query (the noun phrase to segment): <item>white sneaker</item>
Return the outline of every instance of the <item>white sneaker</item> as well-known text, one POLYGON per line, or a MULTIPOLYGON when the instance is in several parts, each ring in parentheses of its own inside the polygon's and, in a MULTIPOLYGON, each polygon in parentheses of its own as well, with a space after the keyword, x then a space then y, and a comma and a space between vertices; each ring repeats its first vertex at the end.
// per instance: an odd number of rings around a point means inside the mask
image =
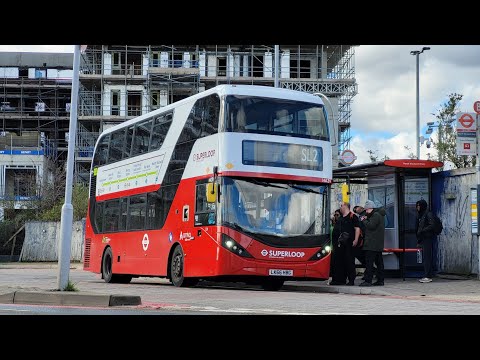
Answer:
POLYGON ((432 279, 430 278, 425 277, 420 279, 419 278, 419 282, 423 283, 427 283, 432 282, 432 279))

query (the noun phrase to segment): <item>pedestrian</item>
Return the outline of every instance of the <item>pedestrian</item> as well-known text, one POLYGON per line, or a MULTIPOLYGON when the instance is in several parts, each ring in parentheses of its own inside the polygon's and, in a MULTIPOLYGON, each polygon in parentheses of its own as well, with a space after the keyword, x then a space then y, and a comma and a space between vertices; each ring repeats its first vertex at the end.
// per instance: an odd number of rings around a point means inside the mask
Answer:
POLYGON ((365 268, 364 280, 359 286, 384 286, 384 270, 383 257, 382 253, 384 248, 385 223, 384 219, 386 212, 384 208, 375 209, 375 203, 371 200, 367 200, 364 207, 365 213, 361 218, 366 229, 363 249, 365 253, 366 269, 365 268), (372 284, 372 281, 374 273, 374 264, 376 267, 376 273, 377 281, 372 284))
POLYGON ((331 256, 330 254, 330 274, 334 273, 333 272, 333 252, 335 251, 335 247, 333 245, 333 241, 332 234, 333 236, 333 231, 335 224, 341 215, 340 210, 341 209, 337 209, 331 217, 330 232, 331 256))
POLYGON ((332 235, 333 229, 337 220, 341 216, 340 209, 337 209, 331 217, 330 234, 330 238, 332 241, 332 235))
POLYGON ((428 210, 428 203, 422 199, 416 202, 417 217, 416 226, 417 246, 422 248, 423 256, 424 275, 423 278, 419 279, 419 282, 424 283, 432 282, 433 272, 432 266, 433 244, 434 232, 433 234, 434 222, 432 212, 428 210))
MULTIPOLYGON (((365 254, 363 250, 363 243, 361 244, 356 244, 358 245, 353 248, 354 257, 359 261, 361 265, 365 268, 366 264, 365 259, 365 254)), ((364 208, 358 205, 353 207, 353 211, 360 220, 360 215, 364 212, 364 208)), ((365 227, 362 221, 359 221, 359 224, 361 232, 361 236, 364 241, 365 231, 365 227)))
POLYGON ((333 249, 331 261, 332 279, 329 285, 345 285, 348 278, 348 285, 353 286, 356 277, 355 260, 353 253, 352 247, 358 243, 360 233, 359 220, 350 210, 350 204, 347 202, 342 202, 340 206, 340 211, 341 215, 336 222, 332 234, 332 247, 333 249))

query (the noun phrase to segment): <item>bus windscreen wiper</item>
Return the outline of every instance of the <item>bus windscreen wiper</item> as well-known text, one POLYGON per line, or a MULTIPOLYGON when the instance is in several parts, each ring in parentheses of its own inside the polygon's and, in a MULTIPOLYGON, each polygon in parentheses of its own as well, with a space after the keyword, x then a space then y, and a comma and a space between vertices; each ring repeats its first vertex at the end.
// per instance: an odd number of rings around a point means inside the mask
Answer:
POLYGON ((300 190, 306 192, 318 194, 322 194, 320 192, 309 188, 305 188, 301 187, 291 184, 287 185, 292 188, 300 190))
POLYGON ((272 187, 276 188, 287 189, 286 187, 281 186, 264 181, 260 181, 252 179, 243 179, 241 180, 245 181, 259 185, 266 187, 272 187))

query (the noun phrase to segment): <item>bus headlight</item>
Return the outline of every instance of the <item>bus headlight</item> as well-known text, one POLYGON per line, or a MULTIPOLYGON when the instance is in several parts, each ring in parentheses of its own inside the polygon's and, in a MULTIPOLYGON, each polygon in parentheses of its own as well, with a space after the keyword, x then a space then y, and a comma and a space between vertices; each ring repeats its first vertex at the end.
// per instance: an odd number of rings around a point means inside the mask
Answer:
POLYGON ((331 247, 330 245, 326 245, 318 250, 309 260, 319 260, 323 258, 328 255, 331 251, 331 247))
POLYGON ((252 258, 251 254, 250 254, 239 244, 233 239, 227 235, 226 234, 222 234, 222 246, 231 252, 239 256, 248 258, 252 258))

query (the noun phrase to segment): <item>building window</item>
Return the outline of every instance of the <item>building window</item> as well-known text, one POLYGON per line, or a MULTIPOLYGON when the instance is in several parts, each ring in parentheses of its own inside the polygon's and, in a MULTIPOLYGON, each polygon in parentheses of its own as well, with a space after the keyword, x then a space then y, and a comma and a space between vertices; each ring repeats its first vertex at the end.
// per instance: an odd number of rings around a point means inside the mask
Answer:
POLYGON ((120 90, 112 90, 111 93, 111 115, 118 116, 120 115, 120 90))

